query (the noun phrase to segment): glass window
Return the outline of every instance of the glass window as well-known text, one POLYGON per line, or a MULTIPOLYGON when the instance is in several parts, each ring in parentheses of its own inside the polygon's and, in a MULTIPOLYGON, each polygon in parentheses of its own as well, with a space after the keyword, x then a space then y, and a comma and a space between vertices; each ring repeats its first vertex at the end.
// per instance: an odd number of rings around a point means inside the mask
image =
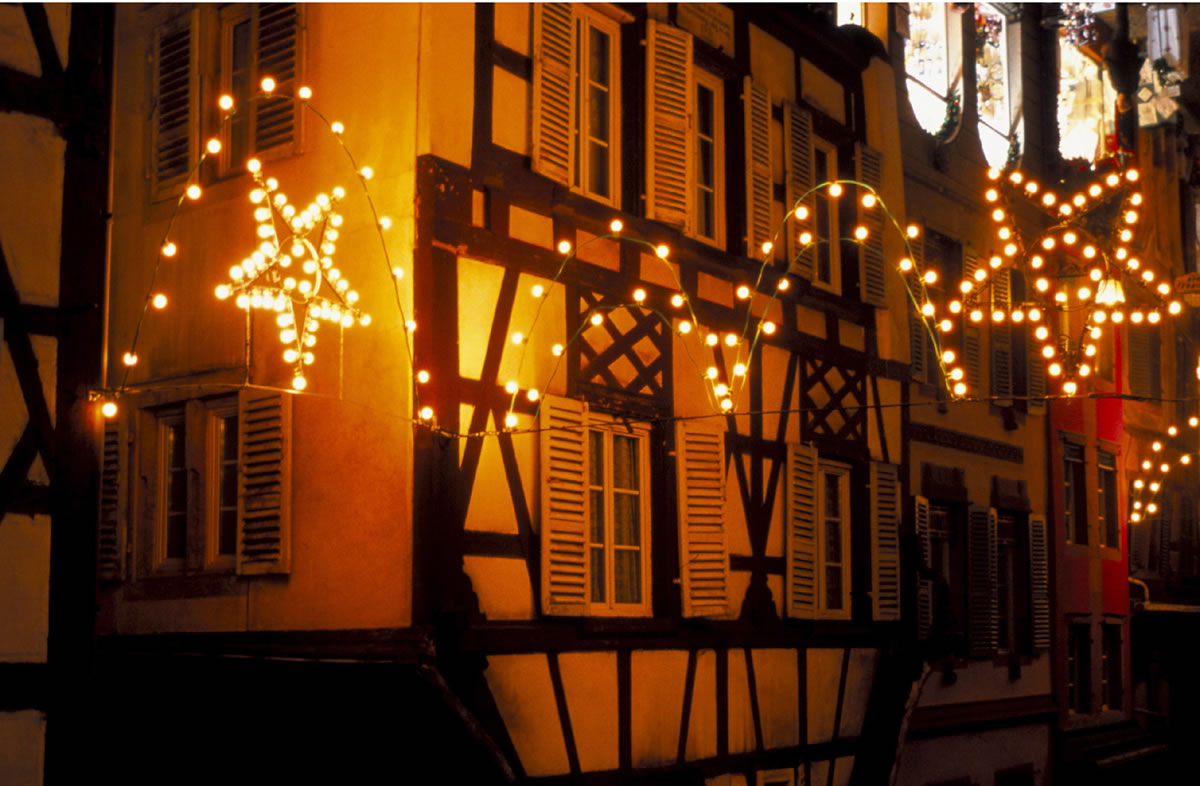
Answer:
POLYGON ((1084 52, 1066 39, 1066 30, 1059 30, 1059 84, 1057 118, 1060 136, 1059 149, 1063 159, 1082 158, 1090 161, 1102 157, 1111 150, 1110 139, 1115 131, 1115 94, 1102 67, 1084 52))
POLYGON ((1121 709, 1123 700, 1122 683, 1122 625, 1118 623, 1107 623, 1102 626, 1102 677, 1101 690, 1103 709, 1121 709))
POLYGON ((820 608, 834 617, 849 617, 849 548, 848 535, 849 503, 848 498, 849 468, 843 465, 822 464, 820 470, 818 509, 821 515, 818 534, 819 540, 818 548, 821 566, 820 608))
POLYGON ((591 600, 593 613, 623 613, 640 612, 648 608, 646 581, 648 577, 647 539, 648 517, 648 489, 645 477, 648 470, 647 437, 644 432, 630 432, 614 423, 611 427, 589 429, 589 474, 590 511, 589 544, 591 559, 591 600))
POLYGON ((161 502, 163 513, 162 527, 164 548, 162 558, 166 560, 182 560, 186 557, 187 534, 187 466, 186 439, 183 412, 169 414, 160 419, 162 445, 161 462, 162 495, 161 502))
POLYGON ((1023 514, 1000 512, 997 522, 997 577, 998 649, 1002 651, 1026 653, 1032 653, 1031 601, 1028 530, 1026 518, 1023 514))
POLYGON ((1002 168, 1008 158, 1010 139, 1015 133, 1008 76, 1009 58, 1007 42, 1007 19, 989 3, 976 4, 976 80, 980 138, 986 160, 993 167, 1002 168))
POLYGON ((949 617, 945 622, 945 629, 961 634, 965 617, 966 582, 965 527, 965 511, 962 506, 931 502, 930 513, 931 570, 943 579, 948 589, 948 605, 942 612, 949 617))
MULTIPOLYGON (((840 239, 838 222, 837 201, 829 196, 827 189, 818 189, 813 192, 816 265, 814 284, 840 294, 840 239)), ((814 179, 818 183, 838 180, 838 165, 836 148, 819 138, 813 138, 813 158, 814 179)))
POLYGON ((610 202, 614 200, 615 158, 613 149, 615 136, 614 88, 617 68, 615 27, 603 23, 601 19, 578 9, 576 13, 574 81, 576 96, 576 109, 573 127, 575 169, 573 175, 573 185, 588 194, 610 202))
POLYGON ((235 554, 236 548, 238 504, 238 463, 239 459, 238 418, 236 414, 218 416, 214 418, 215 434, 215 510, 216 556, 231 556, 235 554))
POLYGON ((1117 479, 1115 457, 1111 454, 1102 451, 1098 453, 1098 511, 1100 519, 1099 531, 1103 539, 1103 545, 1114 548, 1120 548, 1117 490, 1117 479))
POLYGON ((1066 533, 1067 541, 1082 544, 1088 544, 1087 497, 1086 477, 1083 450, 1081 446, 1070 443, 1064 443, 1064 500, 1066 533))
POLYGON ((837 26, 849 24, 861 26, 865 26, 865 10, 866 4, 859 2, 836 2, 837 26))
POLYGON ((696 236, 719 247, 724 244, 723 229, 724 149, 723 82, 715 76, 697 68, 696 73, 695 140, 696 160, 695 181, 696 185, 694 227, 696 236))
POLYGON ((1086 623, 1068 624, 1067 675, 1068 713, 1091 713, 1091 696, 1090 625, 1086 623))
POLYGON ((950 84, 948 45, 947 4, 939 2, 909 3, 909 36, 905 48, 905 64, 908 81, 909 99, 918 123, 929 133, 938 133, 946 118, 950 84))

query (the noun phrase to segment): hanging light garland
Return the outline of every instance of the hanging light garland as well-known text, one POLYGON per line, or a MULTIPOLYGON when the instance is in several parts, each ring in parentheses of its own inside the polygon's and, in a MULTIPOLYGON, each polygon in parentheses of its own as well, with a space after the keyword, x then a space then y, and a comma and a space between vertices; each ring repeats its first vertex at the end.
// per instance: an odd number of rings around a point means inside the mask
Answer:
MULTIPOLYGON (((1139 469, 1130 480, 1130 503, 1129 522, 1137 523, 1158 513, 1159 509, 1157 498, 1172 470, 1185 470, 1200 462, 1200 451, 1179 452, 1173 459, 1168 458, 1168 439, 1177 439, 1183 430, 1176 424, 1168 426, 1165 434, 1151 440, 1148 445, 1149 451, 1143 451, 1144 456, 1139 465, 1139 469)), ((1194 431, 1200 428, 1200 417, 1193 415, 1187 421, 1187 427, 1194 431)))

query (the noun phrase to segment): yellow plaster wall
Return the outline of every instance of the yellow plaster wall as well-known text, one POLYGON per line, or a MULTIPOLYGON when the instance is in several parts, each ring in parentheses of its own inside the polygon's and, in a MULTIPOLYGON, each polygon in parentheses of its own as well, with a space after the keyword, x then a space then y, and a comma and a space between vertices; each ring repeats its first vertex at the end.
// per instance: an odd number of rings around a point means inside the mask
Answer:
POLYGON ((0 662, 45 662, 47 654, 50 536, 50 520, 48 516, 30 516, 7 514, 0 521, 0 662))
POLYGON ((493 655, 488 657, 488 667, 485 674, 495 701, 527 775, 534 777, 562 774, 568 771, 566 751, 545 653, 528 655, 493 655))
MULTIPOLYGON (((65 142, 49 120, 12 113, 0 113, 0 137, 7 141, 0 149, 0 168, 4 187, 0 189, 0 237, 4 237, 4 252, 10 272, 23 303, 52 306, 58 303, 58 281, 62 218, 62 188, 64 165, 65 142), (29 227, 42 227, 43 231, 28 231, 29 227)), ((24 16, 19 8, 8 9, 24 16)))
POLYGON ((533 619, 535 615, 534 596, 526 563, 523 559, 476 556, 464 556, 464 570, 470 579, 482 611, 490 621, 533 619))
POLYGON ((583 771, 611 770, 619 767, 619 758, 616 654, 612 652, 562 653, 558 658, 580 766, 583 771))
POLYGON ((799 741, 799 714, 797 654, 795 649, 756 649, 752 652, 763 737, 763 747, 769 749, 797 745, 799 741))
MULTIPOLYGON (((458 164, 470 166, 474 105, 475 28, 474 5, 467 3, 422 3, 417 6, 417 23, 420 29, 420 61, 418 70, 420 82, 418 109, 422 117, 417 149, 417 155, 429 153, 458 164)), ((387 53, 407 51, 399 47, 388 46, 387 53)))
MULTIPOLYGON (((843 649, 811 648, 806 653, 807 661, 806 668, 808 743, 826 742, 832 740, 843 649)), ((849 693, 851 687, 848 683, 847 689, 849 693)))
POLYGON ((785 99, 794 101, 796 97, 795 82, 795 67, 794 54, 788 46, 754 24, 749 24, 749 30, 751 71, 754 79, 770 91, 773 104, 785 99))
POLYGON ((692 702, 688 726, 688 737, 685 748, 685 760, 692 761, 715 756, 717 752, 716 667, 716 651, 706 649, 698 651, 692 702))
POLYGON ((681 650, 633 651, 631 659, 631 714, 632 762, 635 767, 659 766, 674 763, 677 757, 688 653, 681 650))
POLYGON ((523 55, 531 55, 530 46, 531 6, 527 3, 496 3, 494 13, 494 30, 495 38, 498 42, 523 55))

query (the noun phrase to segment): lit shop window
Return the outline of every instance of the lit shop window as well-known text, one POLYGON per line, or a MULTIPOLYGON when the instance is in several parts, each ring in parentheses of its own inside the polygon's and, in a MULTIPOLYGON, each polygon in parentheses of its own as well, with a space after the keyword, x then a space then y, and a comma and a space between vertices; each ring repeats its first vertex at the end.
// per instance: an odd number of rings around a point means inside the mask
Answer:
POLYGON ((946 120, 949 103, 950 84, 946 4, 935 2, 909 4, 909 36, 905 49, 905 66, 908 79, 909 100, 919 124, 927 131, 935 134, 939 132, 946 120))
POLYGON ((1115 94, 1101 65, 1067 40, 1064 33, 1059 34, 1059 84, 1057 118, 1060 136, 1059 151, 1064 159, 1081 158, 1095 161, 1110 149, 1110 139, 1115 129, 1115 94))
POLYGON ((975 18, 976 73, 979 134, 986 160, 994 167, 1002 168, 1008 159, 1011 142, 1017 123, 1014 117, 1013 97, 1010 93, 1007 19, 990 4, 977 4, 975 18))

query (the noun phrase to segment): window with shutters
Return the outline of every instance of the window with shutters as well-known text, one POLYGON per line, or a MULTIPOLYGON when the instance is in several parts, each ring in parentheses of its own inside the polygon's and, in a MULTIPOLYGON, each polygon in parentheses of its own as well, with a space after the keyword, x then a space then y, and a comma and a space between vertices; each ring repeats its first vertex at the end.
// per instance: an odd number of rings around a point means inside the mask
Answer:
POLYGON ((1067 542, 1086 545, 1088 541, 1088 527, 1086 466, 1083 446, 1069 442, 1063 442, 1064 520, 1067 542))
POLYGON ((1156 400, 1162 397, 1162 387, 1161 336, 1156 326, 1129 324, 1128 329, 1128 350, 1129 388, 1131 394, 1156 400))
POLYGON ((237 4, 220 9, 220 58, 217 78, 221 93, 234 97, 236 111, 223 131, 223 146, 220 160, 222 173, 242 172, 247 159, 253 156, 278 158, 295 152, 299 135, 299 102, 293 97, 300 86, 300 7, 296 4, 237 4), (260 84, 263 77, 270 77, 276 81, 274 96, 267 98, 262 96, 260 84))
POLYGON ((196 75, 196 50, 194 14, 189 11, 154 29, 151 58, 153 64, 150 89, 152 110, 150 154, 148 164, 151 177, 153 199, 163 199, 178 194, 195 160, 196 142, 195 114, 199 99, 196 75))
POLYGON ((1118 510, 1116 461, 1113 454, 1103 451, 1097 451, 1098 482, 1097 486, 1099 525, 1099 531, 1102 545, 1117 549, 1121 548, 1118 510))
MULTIPOLYGON (((838 217, 837 200, 829 195, 828 189, 820 189, 813 194, 813 217, 815 261, 813 284, 841 295, 841 246, 838 217)), ((818 183, 838 180, 838 161, 836 148, 824 140, 814 136, 812 140, 814 177, 818 183)))
POLYGON ((1026 654, 1032 654, 1030 556, 1029 533, 1025 515, 1001 510, 997 517, 997 646, 999 651, 1026 654))
POLYGON ((724 248, 724 82, 716 76, 700 69, 695 69, 695 172, 695 185, 694 230, 696 237, 720 248, 724 248))
POLYGON ((933 615, 938 618, 933 624, 948 634, 962 633, 966 609, 966 569, 965 506, 931 499, 928 505, 929 568, 939 586, 934 589, 933 615))
POLYGON ((1120 710, 1123 705, 1122 656, 1123 647, 1122 638, 1122 623, 1105 623, 1101 625, 1102 635, 1102 644, 1101 693, 1102 709, 1120 710))
POLYGON ((534 5, 533 169, 596 200, 615 206, 618 202, 619 142, 620 31, 618 22, 586 4, 544 3, 534 5))
POLYGON ((592 615, 641 616, 650 613, 649 594, 649 479, 648 428, 642 425, 635 427, 592 412, 588 422, 589 477, 589 533, 588 538, 590 579, 589 600, 592 615))
POLYGON ((823 462, 819 465, 817 509, 818 513, 817 536, 818 576, 818 612, 821 617, 848 618, 850 614, 849 594, 850 584, 850 551, 849 532, 850 506, 848 497, 850 468, 842 464, 823 462))

